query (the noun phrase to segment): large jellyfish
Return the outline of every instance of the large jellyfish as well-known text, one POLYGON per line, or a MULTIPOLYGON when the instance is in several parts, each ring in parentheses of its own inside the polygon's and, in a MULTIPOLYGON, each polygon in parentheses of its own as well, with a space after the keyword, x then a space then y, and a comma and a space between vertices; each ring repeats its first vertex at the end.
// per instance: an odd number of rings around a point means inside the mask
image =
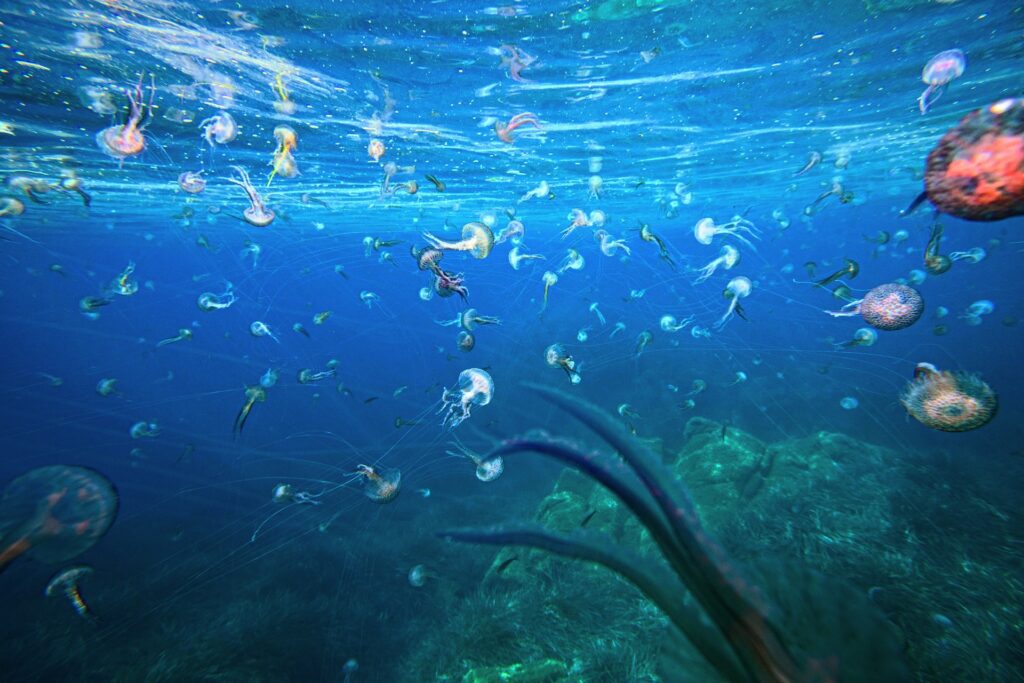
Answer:
POLYGON ((910 415, 926 426, 939 431, 958 432, 976 429, 988 423, 995 415, 998 405, 996 393, 976 375, 962 372, 939 371, 936 367, 928 363, 918 363, 915 369, 914 378, 901 393, 900 400, 910 415))
POLYGON ((700 274, 693 284, 699 284, 705 281, 713 275, 720 266, 727 270, 731 269, 739 261, 740 255, 737 249, 731 245, 725 244, 720 251, 720 256, 710 262, 705 266, 699 270, 700 274))
POLYGON ((834 317, 844 317, 860 314, 867 323, 877 329, 891 331, 903 329, 912 325, 919 319, 924 309, 923 299, 918 291, 904 284, 890 283, 878 286, 869 291, 862 299, 850 302, 839 311, 825 311, 834 317))
POLYGON ((495 239, 492 230, 482 222, 471 222, 464 225, 462 229, 462 240, 455 242, 448 242, 440 239, 429 233, 423 233, 423 237, 433 248, 441 250, 468 251, 474 258, 483 259, 489 255, 493 247, 495 239))
POLYGON ((486 371, 476 368, 469 368, 460 373, 457 387, 444 390, 442 396, 442 406, 439 412, 444 414, 442 426, 448 429, 453 429, 470 416, 471 407, 475 405, 484 406, 491 401, 494 390, 494 384, 492 378, 486 371))
POLYGON ((756 239, 760 239, 755 224, 737 215, 727 223, 716 225, 711 217, 706 217, 697 222, 694 227, 694 235, 697 241, 704 245, 710 245, 714 237, 718 235, 731 235, 752 249, 756 251, 754 245, 739 232, 744 232, 756 239))
POLYGON ((731 301, 725 313, 715 324, 715 329, 722 329, 732 317, 735 314, 746 320, 746 316, 740 303, 740 299, 749 296, 752 288, 752 282, 746 277, 741 276, 731 279, 723 292, 723 296, 731 301))
POLYGON ((922 80, 928 86, 918 98, 918 103, 922 116, 936 102, 944 91, 946 85, 962 75, 966 66, 964 53, 958 49, 951 49, 936 54, 927 62, 922 72, 922 80))
POLYGON ((925 173, 925 189, 903 214, 908 215, 926 199, 930 200, 939 211, 971 221, 993 221, 1024 214, 1024 98, 1007 98, 971 112, 964 117, 957 126, 947 132, 928 156, 925 173))
POLYGON ((33 469, 12 481, 5 490, 0 506, 0 574, 14 560, 23 554, 37 560, 52 564, 66 561, 83 553, 104 535, 117 515, 118 497, 113 485, 108 479, 96 471, 82 467, 57 465, 33 469))

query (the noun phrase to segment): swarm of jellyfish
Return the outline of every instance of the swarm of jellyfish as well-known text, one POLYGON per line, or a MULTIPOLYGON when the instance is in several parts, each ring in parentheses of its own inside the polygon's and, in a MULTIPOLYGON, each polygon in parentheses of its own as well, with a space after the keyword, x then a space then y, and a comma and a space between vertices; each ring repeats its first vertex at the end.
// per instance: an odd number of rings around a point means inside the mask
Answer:
POLYGON ((913 380, 906 386, 899 399, 910 415, 926 426, 939 431, 952 432, 968 431, 984 426, 995 416, 998 404, 995 392, 977 375, 961 372, 941 371, 929 363, 919 363, 915 369, 913 380))
POLYGON ((894 283, 879 285, 870 291, 861 299, 850 302, 839 311, 827 311, 833 317, 860 315, 868 324, 877 329, 891 331, 904 329, 914 324, 922 315, 924 308, 924 302, 919 292, 910 286, 894 283))
POLYGON ((443 414, 442 426, 447 429, 453 429, 459 426, 462 422, 470 417, 471 407, 476 406, 485 406, 490 403, 494 390, 494 383, 488 372, 478 368, 469 368, 460 373, 457 386, 450 389, 444 389, 442 396, 442 404, 439 414, 443 414))

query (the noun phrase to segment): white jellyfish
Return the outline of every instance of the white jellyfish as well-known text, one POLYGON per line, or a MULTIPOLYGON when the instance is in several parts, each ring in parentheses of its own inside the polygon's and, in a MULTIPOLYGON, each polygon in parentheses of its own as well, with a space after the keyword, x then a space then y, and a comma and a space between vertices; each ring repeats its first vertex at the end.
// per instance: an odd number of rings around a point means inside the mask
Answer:
POLYGON ((740 260, 740 255, 737 249, 731 245, 725 244, 720 251, 720 256, 716 258, 699 270, 700 274, 698 278, 694 281, 694 284, 699 284, 705 281, 713 275, 720 266, 727 270, 731 269, 740 260))
POLYGON ((694 228, 694 235, 698 242, 705 245, 710 245, 714 237, 720 234, 731 235, 756 251, 755 246, 739 232, 744 232, 756 239, 760 239, 755 224, 737 215, 733 217, 731 221, 717 226, 711 217, 706 217, 697 222, 694 228))
POLYGON ((726 311, 715 325, 716 330, 724 327, 734 314, 738 315, 745 320, 745 315, 740 304, 740 299, 748 297, 752 289, 752 282, 746 277, 740 276, 729 281, 722 295, 731 301, 726 311))
POLYGON ((627 256, 631 255, 631 251, 623 239, 612 239, 608 232, 603 230, 597 230, 594 234, 600 245, 600 249, 603 254, 607 256, 613 256, 618 248, 624 251, 627 256))
POLYGON ((508 255, 508 261, 514 270, 519 270, 523 261, 532 260, 541 260, 545 259, 545 256, 541 254, 532 254, 520 253, 520 246, 515 246, 510 251, 508 255))
POLYGON ((457 387, 452 389, 444 389, 442 396, 442 406, 439 412, 444 414, 442 426, 448 429, 454 429, 463 421, 470 417, 470 410, 473 405, 485 406, 491 401, 494 390, 494 384, 490 375, 484 370, 477 368, 469 368, 460 373, 457 387))

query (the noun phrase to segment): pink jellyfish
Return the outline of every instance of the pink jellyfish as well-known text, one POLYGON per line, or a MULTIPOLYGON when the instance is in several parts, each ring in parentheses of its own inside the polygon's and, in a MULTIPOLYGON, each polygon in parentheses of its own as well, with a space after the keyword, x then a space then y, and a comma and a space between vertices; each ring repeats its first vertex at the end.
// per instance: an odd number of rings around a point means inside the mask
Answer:
POLYGON ((511 144, 513 143, 512 133, 520 127, 527 124, 531 125, 537 129, 542 130, 539 120, 536 115, 530 112, 525 112, 515 115, 510 118, 507 124, 503 125, 499 122, 495 124, 495 131, 499 139, 506 143, 511 144))
POLYGON ((964 52, 958 49, 953 49, 938 53, 929 60, 922 71, 922 80, 928 86, 918 99, 919 108, 923 116, 944 92, 946 85, 963 74, 966 64, 964 52))
POLYGON ((141 77, 139 82, 134 89, 126 92, 130 103, 124 124, 111 126, 99 132, 96 136, 97 145, 105 154, 122 162, 126 158, 140 154, 144 151, 146 142, 143 132, 146 126, 152 118, 153 100, 156 87, 151 87, 149 102, 145 102, 142 90, 142 82, 141 77))
POLYGON ((834 317, 842 317, 860 314, 867 323, 877 329, 891 331, 903 329, 912 325, 921 317, 924 307, 923 297, 914 289, 902 284, 890 283, 878 286, 869 291, 862 299, 851 302, 838 311, 825 311, 834 317))

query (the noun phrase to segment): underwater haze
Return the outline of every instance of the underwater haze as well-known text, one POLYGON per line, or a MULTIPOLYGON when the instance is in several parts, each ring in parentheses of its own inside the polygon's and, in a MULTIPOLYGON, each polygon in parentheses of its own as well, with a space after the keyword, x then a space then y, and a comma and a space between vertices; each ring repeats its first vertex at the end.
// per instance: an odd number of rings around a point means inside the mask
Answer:
POLYGON ((294 0, 6 0, 0 8, 0 490, 0 681, 463 683, 1024 681, 1024 447, 1024 296, 1024 3, 1006 0, 500 0, 294 0))

